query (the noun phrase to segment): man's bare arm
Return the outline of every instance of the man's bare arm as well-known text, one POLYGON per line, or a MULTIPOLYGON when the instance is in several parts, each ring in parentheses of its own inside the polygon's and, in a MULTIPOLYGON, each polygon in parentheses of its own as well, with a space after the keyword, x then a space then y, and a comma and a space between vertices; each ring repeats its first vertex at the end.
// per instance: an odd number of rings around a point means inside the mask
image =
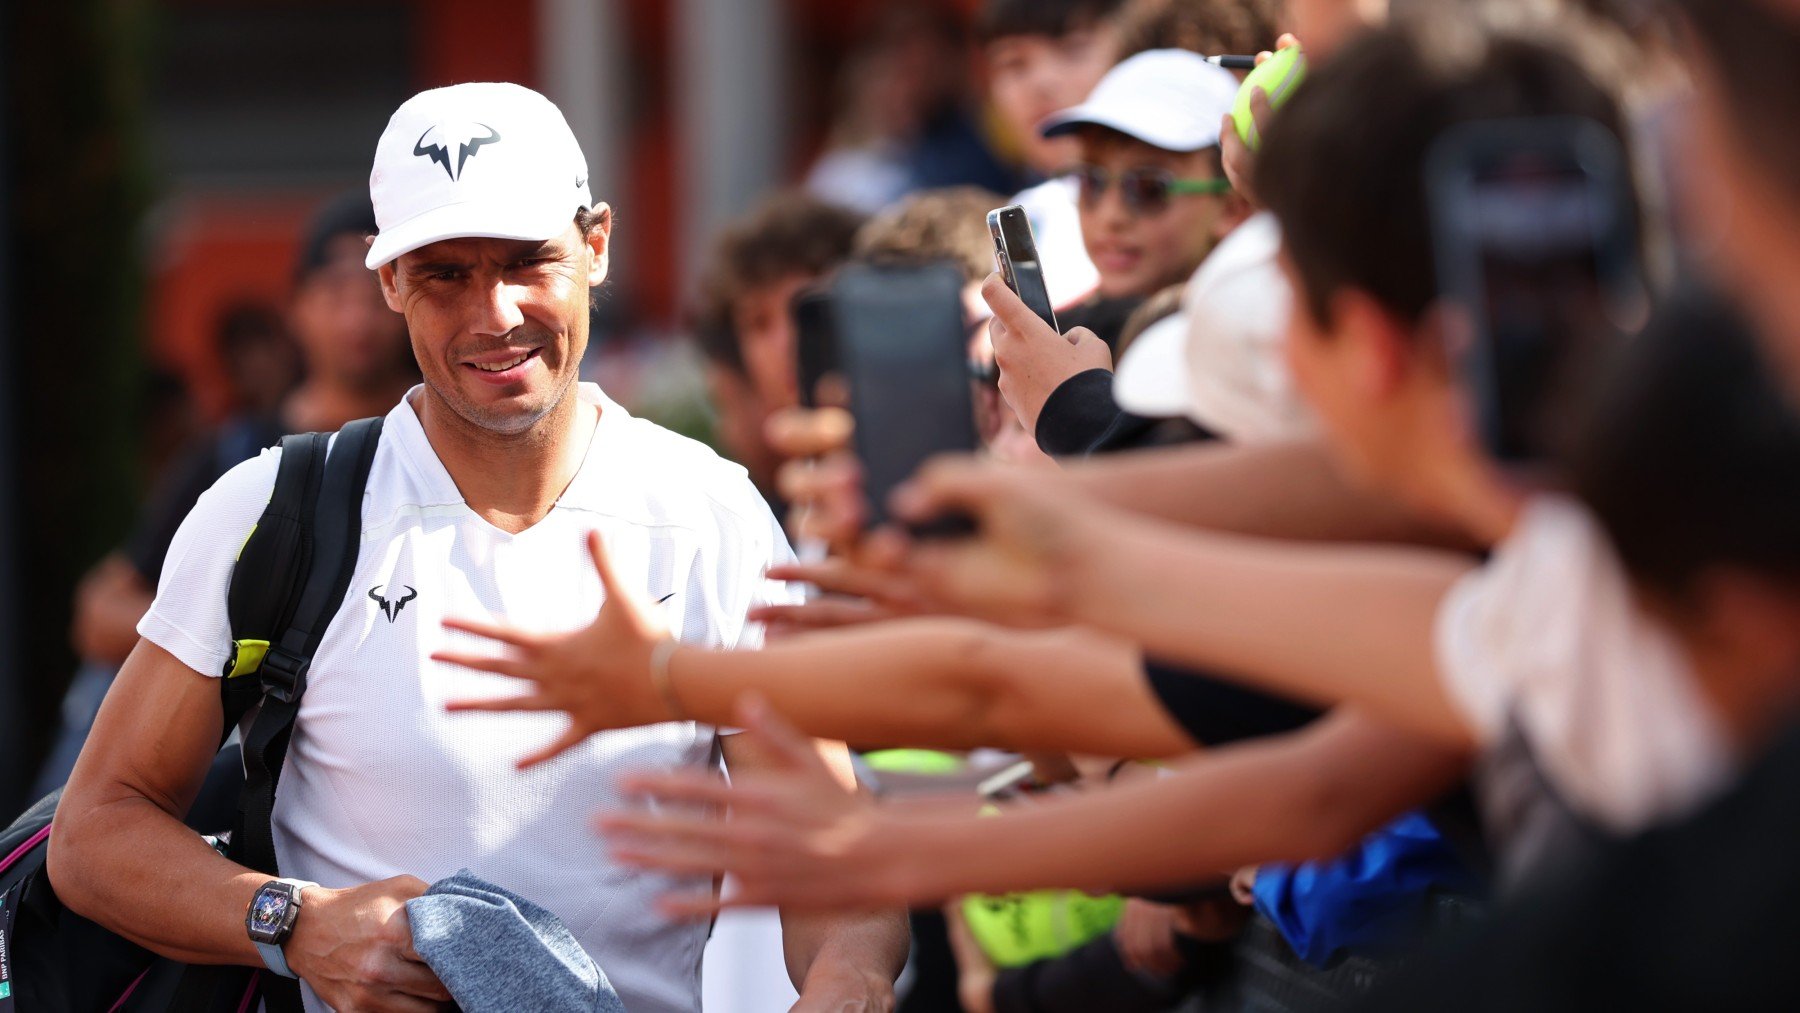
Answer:
MULTIPOLYGON (((893 984, 905 963, 911 943, 905 910, 890 909, 843 913, 781 911, 784 955, 789 976, 801 996, 797 1009, 840 1010, 889 1010, 893 1003, 893 984)), ((727 767, 741 777, 753 777, 758 770, 781 769, 784 757, 741 736, 725 737, 722 749, 727 767)), ((810 744, 842 786, 854 788, 855 778, 847 748, 840 742, 816 741, 810 744)))
MULTIPOLYGON (((222 710, 218 680, 201 675, 152 642, 142 641, 127 659, 105 701, 59 805, 49 850, 49 874, 61 900, 72 910, 157 953, 189 963, 263 964, 245 929, 245 915, 255 891, 272 877, 225 860, 182 822, 210 766, 221 736, 222 710)), ((424 892, 425 884, 410 876, 344 889, 309 888, 304 892, 302 913, 284 950, 290 967, 337 1010, 427 1013, 451 997, 413 950, 403 902, 424 892)))
POLYGON ((186 962, 260 965, 260 959, 241 921, 255 890, 270 878, 227 861, 182 823, 217 750, 221 734, 220 688, 217 680, 200 675, 154 644, 141 641, 125 664, 107 696, 62 797, 52 831, 48 871, 60 898, 73 910, 154 951, 186 962))

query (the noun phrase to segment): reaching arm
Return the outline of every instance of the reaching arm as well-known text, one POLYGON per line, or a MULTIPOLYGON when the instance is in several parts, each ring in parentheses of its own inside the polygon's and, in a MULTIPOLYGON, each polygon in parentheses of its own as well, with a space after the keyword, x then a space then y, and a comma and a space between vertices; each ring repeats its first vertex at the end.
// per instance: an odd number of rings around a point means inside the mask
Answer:
POLYGON ((1080 622, 1129 639, 1154 656, 1220 673, 1284 696, 1321 702, 1358 704, 1388 719, 1465 747, 1473 734, 1438 678, 1432 628, 1442 595, 1473 563, 1463 555, 1415 548, 1301 544, 1188 529, 1107 507, 1080 494, 1060 475, 953 461, 929 465, 899 499, 902 516, 915 521, 958 509, 977 519, 979 536, 914 544, 902 562, 904 572, 938 603, 1016 623, 1080 622))
MULTIPOLYGON (((739 877, 740 892, 723 903, 828 908, 897 903, 922 904, 969 892, 1001 892, 1049 887, 1128 892, 1191 884, 1261 862, 1307 860, 1335 855, 1404 810, 1431 801, 1466 771, 1467 753, 1342 709, 1302 731, 1210 751, 1186 761, 1170 776, 1018 806, 996 819, 936 807, 852 805, 829 776, 798 768, 724 788, 715 781, 683 775, 642 775, 632 787, 661 800, 731 805, 734 816, 728 823, 708 822, 670 810, 618 812, 601 820, 619 858, 642 867, 689 872, 722 867, 739 877)), ((750 734, 777 738, 797 735, 754 700, 739 715, 750 734)), ((667 910, 692 915, 719 904, 710 894, 669 900, 667 910)))
MULTIPOLYGON (((787 638, 755 651, 723 651, 681 646, 666 658, 667 685, 682 716, 714 724, 729 724, 739 697, 755 690, 810 734, 858 742, 960 749, 986 745, 1019 750, 1054 750, 1142 757, 1179 755, 1194 745, 1167 715, 1145 680, 1138 651, 1123 642, 1075 629, 1016 631, 965 619, 919 618, 787 638)), ((677 716, 652 679, 653 654, 663 634, 627 589, 613 581, 603 548, 590 544, 609 596, 593 625, 569 634, 540 635, 456 620, 447 625, 498 640, 512 649, 503 657, 445 653, 437 659, 531 681, 529 695, 507 699, 455 702, 452 710, 561 709, 573 717, 568 734, 527 761, 538 763, 599 730, 660 722, 677 716)))

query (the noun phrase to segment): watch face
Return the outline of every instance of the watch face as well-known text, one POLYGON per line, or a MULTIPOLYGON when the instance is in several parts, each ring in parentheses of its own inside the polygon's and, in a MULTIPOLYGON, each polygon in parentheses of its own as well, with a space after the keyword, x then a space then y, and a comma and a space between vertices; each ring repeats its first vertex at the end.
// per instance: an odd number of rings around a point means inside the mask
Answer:
POLYGON ((249 921, 251 932, 273 934, 282 927, 285 915, 291 903, 291 899, 285 891, 265 888, 256 895, 251 906, 249 921))

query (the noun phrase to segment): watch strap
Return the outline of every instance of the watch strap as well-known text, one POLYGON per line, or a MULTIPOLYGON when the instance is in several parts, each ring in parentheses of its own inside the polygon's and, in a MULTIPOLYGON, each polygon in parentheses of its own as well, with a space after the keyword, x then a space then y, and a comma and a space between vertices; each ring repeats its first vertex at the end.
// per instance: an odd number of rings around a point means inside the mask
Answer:
POLYGON ((289 968, 281 945, 253 941, 266 967, 271 971, 283 977, 290 978, 298 977, 289 968))

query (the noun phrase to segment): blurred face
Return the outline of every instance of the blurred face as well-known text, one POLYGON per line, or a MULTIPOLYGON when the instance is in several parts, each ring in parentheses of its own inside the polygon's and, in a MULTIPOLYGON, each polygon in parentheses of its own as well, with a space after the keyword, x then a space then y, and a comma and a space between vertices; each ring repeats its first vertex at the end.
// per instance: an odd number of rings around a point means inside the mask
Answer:
POLYGON ((1695 204, 1703 219, 1697 225, 1711 233, 1713 251, 1722 263, 1726 282, 1755 318, 1769 358, 1780 365, 1790 391, 1800 398, 1800 291, 1792 282, 1800 273, 1800 180, 1784 185, 1753 156, 1754 139, 1740 137, 1729 118, 1728 96, 1703 60, 1697 60, 1698 110, 1693 124, 1694 142, 1686 147, 1699 164, 1681 177, 1695 189, 1695 204))
POLYGON ((1084 245, 1099 275, 1098 292, 1105 297, 1146 297, 1170 285, 1185 282, 1216 243, 1245 216, 1242 203, 1230 195, 1171 194, 1156 208, 1133 207, 1124 194, 1120 174, 1161 171, 1178 180, 1213 180, 1221 177, 1217 161, 1209 151, 1182 153, 1163 150, 1110 131, 1089 128, 1079 135, 1083 166, 1097 170, 1095 178, 1108 180, 1103 191, 1084 186, 1079 208, 1084 245))
POLYGON ((572 224, 559 236, 544 242, 475 238, 445 240, 409 253, 379 270, 387 305, 404 315, 412 345, 430 395, 466 422, 495 434, 519 434, 532 428, 562 402, 576 382, 588 335, 589 289, 604 280, 610 219, 601 205, 602 221, 584 237, 572 224))
POLYGON ((731 322, 754 393, 769 411, 794 405, 798 399, 796 334, 791 311, 791 299, 813 278, 800 274, 792 274, 744 293, 731 304, 731 322))
POLYGON ((375 274, 362 265, 365 246, 359 237, 347 234, 332 241, 327 262, 306 275, 297 286, 289 311, 289 326, 306 362, 307 374, 363 391, 390 380, 404 354, 405 322, 387 307, 375 274))
MULTIPOLYGON (((1447 470, 1462 472, 1476 462, 1474 445, 1441 356, 1420 354, 1436 337, 1418 337, 1365 294, 1342 290, 1333 298, 1331 322, 1319 321, 1303 298, 1295 300, 1284 350, 1295 383, 1318 417, 1335 458, 1353 480, 1437 516, 1463 523, 1466 502, 1449 500, 1435 478, 1447 470)), ((1284 253, 1280 263, 1296 293, 1305 291, 1291 262, 1284 253)))
POLYGON ((1078 149, 1072 138, 1044 139, 1037 133, 1036 125, 1049 115, 1082 102, 1116 60, 1117 36, 1110 24, 1097 24, 1054 37, 1038 35, 1004 36, 990 43, 985 51, 991 100, 1009 130, 1021 143, 1028 164, 1043 175, 1055 175, 1077 159, 1078 149))
POLYGON ((1310 58, 1318 59, 1327 57, 1361 29, 1386 21, 1389 0, 1286 0, 1284 27, 1300 40, 1310 58))

